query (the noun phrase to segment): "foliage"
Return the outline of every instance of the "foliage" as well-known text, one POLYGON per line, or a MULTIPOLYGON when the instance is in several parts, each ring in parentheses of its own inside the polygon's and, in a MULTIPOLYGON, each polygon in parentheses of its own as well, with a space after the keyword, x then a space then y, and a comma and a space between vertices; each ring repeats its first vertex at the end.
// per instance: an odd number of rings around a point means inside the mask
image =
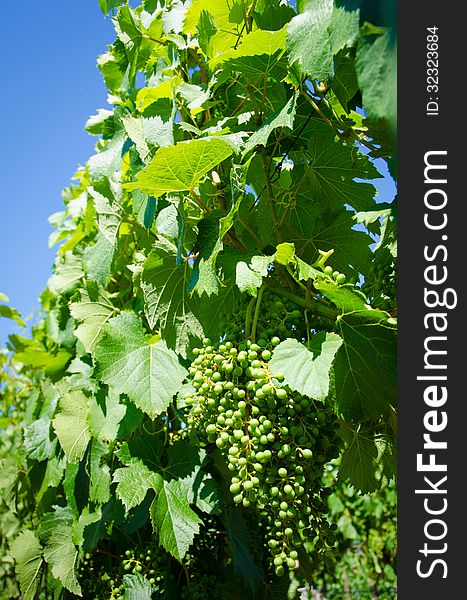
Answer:
MULTIPOLYGON (((360 523, 347 523, 349 507, 359 508, 365 528, 358 536, 366 558, 372 555, 377 577, 368 565, 367 579, 376 582, 382 569, 392 586, 394 573, 379 564, 393 564, 393 552, 376 526, 366 524, 378 493, 384 495, 395 474, 395 356, 396 316, 395 267, 395 207, 377 204, 372 180, 380 176, 373 159, 385 159, 394 173, 393 105, 380 97, 382 89, 393 89, 394 38, 382 7, 356 1, 302 1, 295 9, 277 0, 165 2, 145 0, 135 8, 122 1, 98 1, 104 13, 111 13, 117 38, 97 61, 109 91, 110 109, 101 109, 86 122, 87 132, 98 136, 96 151, 63 194, 65 209, 54 217, 53 243, 59 244, 52 274, 41 297, 43 318, 32 327, 32 336, 11 335, 2 356, 0 434, 2 439, 0 487, 1 573, 8 597, 51 598, 293 598, 299 586, 326 568, 338 576, 354 568, 354 556, 346 545, 360 523), (323 478, 328 462, 337 460, 337 474, 323 478)), ((24 323, 2 294, 0 316, 24 323)))

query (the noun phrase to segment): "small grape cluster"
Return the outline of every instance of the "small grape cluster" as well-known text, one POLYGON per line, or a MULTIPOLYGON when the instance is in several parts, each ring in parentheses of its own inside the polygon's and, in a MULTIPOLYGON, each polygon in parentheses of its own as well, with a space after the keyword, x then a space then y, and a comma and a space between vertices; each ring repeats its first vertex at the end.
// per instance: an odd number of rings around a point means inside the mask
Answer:
POLYGON ((167 555, 159 548, 157 551, 150 547, 138 551, 133 548, 125 550, 125 558, 122 563, 123 571, 134 574, 139 573, 145 577, 151 585, 156 585, 164 581, 168 575, 167 570, 167 555))
MULTIPOLYGON (((263 294, 261 302, 261 310, 262 316, 257 323, 257 333, 260 338, 262 333, 265 339, 269 339, 276 335, 283 337, 281 338, 293 337, 300 339, 306 339, 306 323, 303 312, 296 307, 292 302, 282 301, 276 294, 268 292, 263 294)), ((219 326, 220 330, 224 333, 225 340, 235 342, 245 334, 245 316, 248 311, 248 302, 241 300, 234 311, 228 314, 222 314, 219 326)))
POLYGON ((362 290, 366 295, 370 297, 373 306, 382 310, 390 310, 396 307, 397 291, 397 285, 395 267, 394 262, 386 262, 386 264, 372 265, 372 277, 362 285, 362 290))
POLYGON ((113 582, 103 567, 102 560, 103 556, 96 556, 94 553, 86 552, 77 570, 77 576, 81 586, 83 597, 95 600, 99 600, 110 597, 115 598, 111 596, 112 592, 113 582))
POLYGON ((337 422, 331 407, 291 391, 285 384, 283 374, 270 372, 269 365, 273 350, 282 340, 263 329, 256 344, 248 340, 237 345, 229 340, 213 345, 209 339, 203 340, 203 347, 194 350, 195 359, 189 369, 192 384, 196 391, 186 397, 188 425, 202 443, 217 445, 227 462, 227 468, 232 472, 230 488, 235 503, 247 508, 254 506, 268 517, 268 545, 272 556, 276 575, 281 576, 285 571, 285 567, 295 569, 299 546, 311 541, 317 547, 334 541, 332 531, 324 517, 329 490, 322 487, 323 464, 338 456, 337 422))

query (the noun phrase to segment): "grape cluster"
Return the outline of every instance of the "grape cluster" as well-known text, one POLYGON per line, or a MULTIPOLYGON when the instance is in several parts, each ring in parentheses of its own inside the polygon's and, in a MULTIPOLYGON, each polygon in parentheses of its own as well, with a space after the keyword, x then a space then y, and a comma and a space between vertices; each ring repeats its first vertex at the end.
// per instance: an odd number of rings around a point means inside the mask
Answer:
MULTIPOLYGON (((195 358, 189 370, 195 392, 185 397, 189 409, 187 420, 189 427, 205 445, 215 444, 226 459, 227 467, 231 472, 230 490, 235 503, 247 508, 255 507, 267 516, 267 543, 271 552, 276 575, 281 576, 286 568, 295 569, 299 548, 307 541, 319 548, 334 543, 333 531, 324 517, 329 490, 322 487, 323 464, 338 455, 337 422, 330 406, 293 392, 285 385, 283 374, 270 372, 269 365, 273 350, 282 340, 268 327, 262 329, 256 344, 248 340, 236 344, 230 339, 213 345, 209 339, 203 340, 203 346, 194 350, 195 358)), ((289 322, 289 330, 298 329, 300 313, 280 322, 289 322)))
POLYGON ((134 574, 139 573, 145 577, 151 585, 156 585, 163 581, 166 576, 166 554, 159 548, 156 552, 153 548, 149 547, 138 552, 133 549, 127 549, 125 552, 125 558, 123 561, 123 571, 134 574))
POLYGON ((395 265, 393 261, 389 261, 384 264, 373 265, 371 271, 371 277, 362 286, 362 290, 366 295, 370 297, 373 306, 382 310, 390 310, 396 307, 397 289, 397 283, 396 278, 395 265))
MULTIPOLYGON (((275 293, 265 293, 262 298, 261 303, 261 317, 257 322, 257 328, 256 332, 261 339, 270 339, 276 335, 283 338, 292 337, 299 339, 306 339, 306 322, 303 312, 297 308, 297 306, 290 302, 283 302, 275 293)), ((225 340, 235 342, 241 338, 245 333, 245 316, 249 309, 249 303, 242 300, 232 313, 221 315, 221 320, 219 326, 220 330, 224 333, 225 340)))

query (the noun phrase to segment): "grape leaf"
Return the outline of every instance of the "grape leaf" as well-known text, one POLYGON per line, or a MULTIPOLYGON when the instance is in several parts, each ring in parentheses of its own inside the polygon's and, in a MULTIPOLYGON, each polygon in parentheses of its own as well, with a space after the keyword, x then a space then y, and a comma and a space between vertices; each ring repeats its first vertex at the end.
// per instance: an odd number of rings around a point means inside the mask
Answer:
POLYGON ((226 141, 220 138, 205 138, 186 142, 180 142, 173 146, 158 149, 154 157, 144 170, 139 172, 135 182, 124 184, 125 188, 130 190, 137 189, 156 197, 168 192, 174 192, 194 189, 204 175, 232 154, 232 149, 226 141))
POLYGON ((109 500, 111 495, 110 490, 111 479, 109 466, 103 460, 109 453, 109 446, 99 439, 93 439, 91 443, 89 455, 89 499, 96 504, 104 504, 109 500))
POLYGON ((231 66, 235 69, 242 67, 242 72, 255 75, 259 74, 263 76, 269 72, 285 50, 286 32, 286 26, 277 31, 267 31, 258 29, 243 36, 241 44, 236 48, 229 49, 223 53, 216 56, 210 61, 211 68, 217 68, 221 62, 229 61, 231 66))
POLYGON ((375 189, 373 185, 363 182, 356 182, 354 178, 371 179, 382 177, 368 158, 361 153, 354 153, 350 147, 340 141, 336 141, 331 131, 325 130, 314 135, 308 143, 306 154, 310 161, 307 174, 307 186, 299 190, 304 196, 319 202, 322 207, 328 206, 335 211, 346 204, 350 205, 356 210, 367 210, 375 208, 375 189))
POLYGON ((78 552, 73 542, 73 532, 72 525, 58 524, 49 531, 46 538, 44 553, 45 560, 51 565, 53 576, 57 578, 68 591, 82 597, 81 588, 76 576, 76 570, 78 559, 78 552))
POLYGON ((114 21, 115 29, 117 34, 117 38, 123 43, 130 68, 128 73, 128 77, 130 88, 134 85, 136 74, 138 57, 143 36, 140 30, 139 16, 128 4, 120 8, 114 21))
POLYGON ((181 266, 177 265, 175 247, 156 245, 143 265, 143 270, 140 284, 144 294, 145 304, 145 312, 150 328, 159 327, 162 335, 169 347, 173 348, 185 358, 190 348, 205 335, 199 319, 199 300, 195 297, 191 297, 188 290, 188 280, 192 273, 187 260, 181 266))
POLYGON ((111 10, 119 6, 124 3, 125 0, 98 0, 99 2, 99 6, 101 9, 103 13, 107 15, 111 10))
POLYGON ((198 22, 196 26, 197 39, 200 47, 206 55, 211 56, 213 48, 211 41, 213 35, 218 31, 211 13, 204 9, 200 13, 198 22))
POLYGON ((82 261, 81 257, 69 251, 63 256, 58 256, 55 262, 53 275, 48 279, 48 286, 51 292, 58 294, 70 292, 77 288, 84 274, 82 266, 82 261))
POLYGON ((88 161, 88 166, 90 173, 95 180, 101 180, 105 178, 109 178, 113 176, 116 170, 120 169, 122 162, 122 155, 125 136, 123 132, 117 132, 107 143, 105 149, 91 156, 88 161))
POLYGON ((134 313, 124 312, 111 319, 103 328, 101 336, 97 342, 94 351, 94 358, 97 364, 96 377, 108 385, 118 393, 126 393, 131 401, 139 408, 153 418, 165 410, 180 387, 186 373, 185 369, 180 365, 176 354, 168 348, 165 341, 150 344, 145 337, 140 319, 134 313))
POLYGON ((134 574, 126 574, 123 576, 124 596, 124 600, 151 600, 153 597, 154 588, 149 582, 147 578, 140 573, 136 573, 134 574))
POLYGON ((233 165, 230 173, 231 201, 230 211, 226 214, 222 211, 210 211, 198 224, 198 235, 194 250, 199 255, 195 262, 193 274, 189 284, 190 290, 195 289, 200 296, 204 293, 210 296, 218 292, 220 285, 217 274, 217 257, 224 247, 223 239, 235 223, 244 195, 246 169, 237 165, 233 165))
POLYGON ((121 209, 116 203, 111 201, 105 196, 91 186, 87 189, 93 199, 94 205, 98 218, 98 231, 95 244, 86 248, 84 252, 84 263, 86 267, 86 274, 89 279, 97 280, 105 284, 110 273, 118 238, 118 233, 121 222, 121 209))
POLYGON ((86 352, 92 353, 93 349, 103 327, 111 317, 115 315, 115 309, 105 293, 104 288, 96 281, 88 281, 85 288, 80 289, 80 300, 70 304, 70 311, 73 317, 82 323, 76 328, 75 333, 76 337, 82 342, 86 352))
POLYGON ((73 524, 75 523, 72 509, 68 506, 65 507, 53 506, 53 512, 49 512, 43 515, 40 521, 38 530, 39 538, 44 546, 44 558, 51 566, 53 576, 57 578, 62 584, 67 589, 73 593, 81 596, 81 589, 75 573, 78 557, 78 552, 73 542, 73 524))
MULTIPOLYGON (((368 323, 386 323, 388 318, 388 313, 377 309, 373 309, 366 301, 366 298, 362 292, 352 286, 342 286, 323 278, 315 283, 315 288, 331 301, 338 308, 342 315, 351 315, 354 321, 358 320, 368 323)), ((391 329, 389 325, 386 326, 391 329)))
POLYGON ((315 80, 329 82, 334 74, 333 57, 343 48, 352 46, 356 43, 359 33, 359 0, 346 0, 336 5, 333 0, 307 0, 305 12, 296 16, 290 21, 287 31, 287 47, 289 51, 291 63, 298 59, 301 69, 315 80))
POLYGON ((89 117, 84 127, 87 132, 93 135, 100 135, 104 133, 107 124, 113 122, 114 112, 106 109, 98 109, 97 114, 89 117))
POLYGON ((43 563, 43 550, 41 545, 33 532, 28 530, 24 530, 11 542, 10 552, 16 563, 15 570, 19 583, 23 600, 34 600, 38 589, 41 577, 41 570, 43 563))
POLYGON ((14 321, 19 325, 23 327, 26 325, 22 318, 20 313, 15 309, 11 307, 4 305, 0 305, 0 317, 7 318, 14 321))
POLYGON ((0 460, 0 498, 8 507, 8 508, 14 512, 16 511, 16 491, 19 473, 18 470, 18 463, 16 457, 6 457, 0 460))
POLYGON ((348 479, 357 489, 364 493, 368 493, 380 488, 384 480, 382 476, 387 475, 391 476, 395 473, 396 467, 395 461, 390 456, 389 461, 393 464, 387 465, 389 448, 384 437, 370 430, 360 430, 353 433, 351 440, 344 452, 342 456, 341 463, 338 476, 340 480, 344 480, 348 479))
POLYGON ((286 127, 292 130, 295 115, 297 98, 297 94, 293 94, 282 109, 274 113, 264 122, 262 126, 253 133, 245 144, 245 153, 258 145, 266 146, 269 137, 273 130, 280 127, 286 127))
POLYGON ((88 423, 92 437, 105 441, 115 441, 119 430, 120 423, 125 416, 126 412, 126 407, 119 402, 119 394, 111 392, 109 392, 104 401, 100 402, 94 397, 89 398, 88 423))
POLYGON ((324 401, 329 392, 329 386, 330 370, 336 354, 342 343, 342 339, 334 333, 319 332, 313 336, 309 349, 295 339, 290 338, 280 343, 274 350, 269 366, 272 374, 280 373, 284 374, 284 381, 291 389, 311 398, 324 401))
POLYGON ((150 149, 149 145, 154 145, 160 147, 165 147, 173 144, 173 127, 171 122, 163 122, 160 116, 156 116, 147 118, 140 118, 129 116, 122 119, 127 134, 134 143, 137 149, 139 155, 143 163, 147 163, 150 158, 150 149))
POLYGON ((45 460, 51 458, 55 449, 55 445, 50 439, 50 429, 51 421, 49 417, 43 417, 33 422, 24 429, 24 447, 30 458, 39 461, 45 460))
POLYGON ((395 329, 384 324, 368 323, 359 319, 353 319, 351 315, 344 315, 338 322, 338 331, 344 342, 336 357, 334 364, 336 395, 338 407, 345 420, 352 422, 357 422, 369 416, 376 417, 387 414, 390 405, 395 406, 396 402, 396 340, 395 329))
POLYGON ((69 463, 77 463, 83 458, 89 442, 91 438, 87 421, 88 405, 88 400, 82 391, 71 391, 60 398, 59 405, 59 412, 52 422, 53 427, 69 463))
POLYGON ((193 493, 190 483, 191 479, 187 481, 172 479, 168 481, 164 479, 150 508, 150 515, 154 529, 158 534, 160 544, 179 561, 183 559, 195 536, 199 531, 201 520, 190 507, 190 500, 193 493))
POLYGON ((396 49, 394 39, 391 32, 387 31, 378 35, 369 35, 363 36, 359 43, 355 62, 359 86, 362 91, 363 103, 368 118, 373 120, 388 119, 394 128, 396 112, 395 106, 396 88, 396 49))
POLYGON ((41 485, 36 495, 37 502, 40 503, 42 498, 49 488, 57 488, 61 482, 65 471, 66 463, 66 456, 58 456, 54 455, 49 459, 47 460, 45 473, 41 483, 41 485))
POLYGON ((127 512, 140 504, 144 499, 148 490, 151 489, 158 490, 161 486, 161 475, 150 470, 140 459, 132 458, 131 464, 127 467, 116 469, 113 475, 113 481, 117 483, 117 488, 116 492, 117 496, 123 503, 127 512))

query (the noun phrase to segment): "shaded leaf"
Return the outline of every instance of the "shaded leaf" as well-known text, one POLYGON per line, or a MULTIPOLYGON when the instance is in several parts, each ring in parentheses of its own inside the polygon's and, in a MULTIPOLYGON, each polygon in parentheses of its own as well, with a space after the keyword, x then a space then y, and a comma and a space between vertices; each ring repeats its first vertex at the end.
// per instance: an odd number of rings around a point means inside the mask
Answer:
POLYGON ((43 550, 41 545, 33 532, 28 530, 23 530, 15 539, 11 544, 10 551, 11 555, 16 562, 15 570, 19 583, 23 600, 34 600, 41 578, 41 570, 43 563, 43 550))

